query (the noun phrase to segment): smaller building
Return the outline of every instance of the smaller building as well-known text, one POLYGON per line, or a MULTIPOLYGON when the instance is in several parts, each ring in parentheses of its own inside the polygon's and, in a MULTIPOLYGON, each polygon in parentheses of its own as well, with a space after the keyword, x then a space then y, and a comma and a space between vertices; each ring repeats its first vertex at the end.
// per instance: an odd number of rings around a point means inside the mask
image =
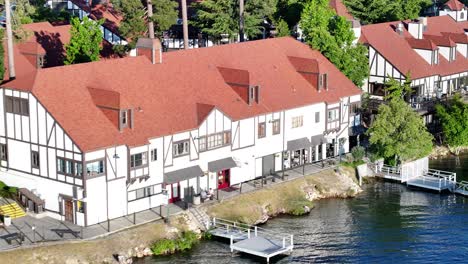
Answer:
POLYGON ((458 0, 449 0, 448 2, 444 4, 443 8, 439 11, 439 16, 449 15, 451 17, 458 22, 468 21, 467 20, 468 10, 466 6, 461 2, 458 0))

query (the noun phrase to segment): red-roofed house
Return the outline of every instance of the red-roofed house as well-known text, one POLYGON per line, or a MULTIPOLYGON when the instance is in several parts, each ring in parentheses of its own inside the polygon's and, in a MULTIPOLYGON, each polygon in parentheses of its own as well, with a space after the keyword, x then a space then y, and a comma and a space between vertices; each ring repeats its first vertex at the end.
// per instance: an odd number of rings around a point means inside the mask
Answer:
POLYGON ((449 16, 439 16, 410 21, 399 21, 362 26, 362 42, 369 46, 369 56, 370 76, 367 83, 363 89, 373 95, 384 96, 384 82, 390 77, 403 81, 407 72, 411 75, 413 91, 413 106, 418 107, 418 102, 425 99, 449 95, 468 85, 468 40, 463 22, 458 22, 449 16))
POLYGON ((329 1, 329 5, 336 13, 336 14, 345 18, 351 23, 352 29, 356 38, 355 40, 356 44, 357 42, 361 36, 361 25, 360 21, 352 16, 352 15, 344 4, 342 0, 331 0, 329 1))
POLYGON ((48 3, 51 8, 55 7, 59 3, 63 3, 66 9, 73 15, 83 19, 83 17, 87 16, 91 19, 96 20, 104 19, 104 23, 101 27, 103 34, 103 38, 107 41, 112 44, 119 44, 124 45, 128 43, 119 33, 118 27, 123 18, 120 14, 113 9, 112 4, 107 5, 103 4, 92 5, 93 1, 87 0, 58 0, 56 1, 49 1, 48 3))
POLYGON ((442 11, 441 9, 439 12, 439 16, 448 15, 450 16, 458 22, 467 21, 468 10, 466 6, 461 2, 458 0, 450 0, 444 4, 442 11))
POLYGON ((45 208, 53 214, 80 225, 90 225, 182 199, 188 201, 203 190, 226 188, 255 178, 315 162, 347 152, 356 140, 355 130, 360 124, 360 116, 354 111, 360 102, 361 91, 323 56, 306 45, 287 37, 166 53, 161 53, 161 45, 156 41, 141 41, 137 46, 139 56, 36 70, 34 77, 25 82, 19 77, 2 85, 3 98, 0 102, 0 150, 1 180, 10 185, 28 188, 45 200, 45 208))

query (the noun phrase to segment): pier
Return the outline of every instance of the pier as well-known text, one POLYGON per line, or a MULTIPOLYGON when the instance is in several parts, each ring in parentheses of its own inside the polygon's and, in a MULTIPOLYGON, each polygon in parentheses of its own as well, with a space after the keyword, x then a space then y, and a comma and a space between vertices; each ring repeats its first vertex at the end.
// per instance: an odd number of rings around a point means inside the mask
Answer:
POLYGON ((405 184, 409 187, 416 187, 421 189, 435 191, 439 192, 448 191, 466 195, 468 194, 468 182, 462 182, 457 184, 456 179, 456 173, 450 172, 448 171, 436 170, 428 168, 428 163, 423 159, 422 159, 417 161, 399 166, 391 166, 383 164, 378 164, 374 166, 374 170, 375 176, 399 182, 405 184))
POLYGON ((235 222, 223 219, 213 218, 210 224, 210 228, 208 232, 213 236, 229 239, 230 243, 230 249, 233 254, 235 251, 266 258, 267 264, 272 257, 282 254, 288 254, 292 252, 294 246, 293 243, 293 235, 289 234, 281 234, 255 226, 235 222))

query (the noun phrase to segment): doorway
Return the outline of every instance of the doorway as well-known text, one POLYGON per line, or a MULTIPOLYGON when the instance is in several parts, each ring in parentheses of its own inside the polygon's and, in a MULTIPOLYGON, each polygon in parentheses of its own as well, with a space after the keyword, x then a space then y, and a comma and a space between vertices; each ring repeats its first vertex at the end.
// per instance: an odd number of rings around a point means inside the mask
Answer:
POLYGON ((175 183, 171 184, 171 196, 169 200, 169 203, 173 203, 179 201, 180 199, 180 184, 178 183, 175 183))
POLYGON ((266 176, 274 174, 275 170, 275 155, 273 154, 274 155, 270 155, 262 157, 262 176, 266 176))
POLYGON ((218 189, 222 189, 226 188, 230 186, 230 169, 228 169, 226 170, 218 171, 217 175, 218 177, 218 189))
POLYGON ((64 200, 64 204, 65 208, 64 213, 65 211, 65 221, 68 221, 73 223, 73 204, 72 200, 64 200))

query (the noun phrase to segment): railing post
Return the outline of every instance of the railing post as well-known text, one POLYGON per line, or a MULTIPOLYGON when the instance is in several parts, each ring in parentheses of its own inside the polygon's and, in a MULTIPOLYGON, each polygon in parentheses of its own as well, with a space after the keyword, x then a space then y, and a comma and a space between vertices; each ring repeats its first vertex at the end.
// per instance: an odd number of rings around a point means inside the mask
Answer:
POLYGON ((290 238, 291 244, 292 247, 293 245, 293 235, 291 235, 291 240, 290 238))
POLYGON ((251 231, 250 233, 251 230, 249 226, 248 233, 248 238, 249 240, 251 236, 250 235, 251 231))
POLYGON ((254 227, 255 237, 257 237, 257 226, 254 227))
POLYGON ((215 228, 216 224, 216 219, 217 218, 213 217, 213 225, 215 228))
POLYGON ((282 248, 285 248, 286 243, 286 239, 287 238, 283 237, 282 244, 282 248))
POLYGON ((233 244, 233 235, 231 235, 230 238, 230 243, 231 253, 233 253, 233 246, 232 248, 233 244))

